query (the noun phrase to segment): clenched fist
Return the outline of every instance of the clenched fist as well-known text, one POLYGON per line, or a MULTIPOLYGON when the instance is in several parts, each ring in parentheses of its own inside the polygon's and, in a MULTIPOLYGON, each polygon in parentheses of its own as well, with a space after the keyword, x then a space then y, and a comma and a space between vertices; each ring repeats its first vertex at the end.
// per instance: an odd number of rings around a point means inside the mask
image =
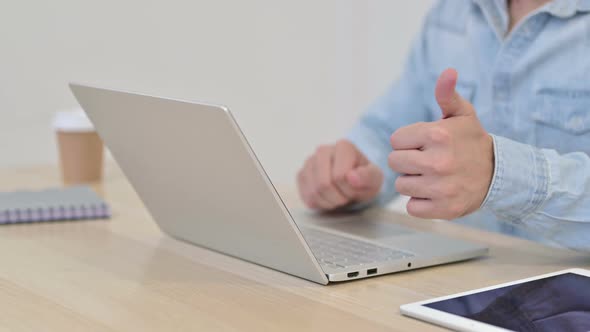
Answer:
POLYGON ((359 203, 369 201, 376 197, 380 191, 383 181, 383 174, 379 167, 373 164, 348 140, 342 140, 333 145, 320 146, 313 155, 309 157, 298 174, 297 179, 300 196, 308 207, 317 210, 332 210, 353 203, 359 203))
POLYGON ((435 96, 442 112, 442 119, 434 122, 413 124, 399 129, 391 135, 391 145, 394 150, 389 156, 389 166, 395 171, 402 174, 395 182, 396 190, 400 193, 411 197, 406 209, 410 215, 423 218, 454 219, 473 212, 479 208, 485 198, 493 175, 494 163, 493 140, 480 124, 472 104, 462 98, 455 90, 457 79, 457 72, 450 68, 442 73, 437 82, 435 96))

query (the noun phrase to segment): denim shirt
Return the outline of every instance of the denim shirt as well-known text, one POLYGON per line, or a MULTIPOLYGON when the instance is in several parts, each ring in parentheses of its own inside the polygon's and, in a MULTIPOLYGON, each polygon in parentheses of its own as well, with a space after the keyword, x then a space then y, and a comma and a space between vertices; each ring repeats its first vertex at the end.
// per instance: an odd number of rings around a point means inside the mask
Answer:
POLYGON ((434 87, 438 76, 445 68, 452 67, 460 72, 456 91, 474 105, 480 120, 494 140, 495 170, 487 196, 478 212, 456 221, 461 223, 590 253, 590 0, 555 0, 531 13, 508 32, 509 18, 506 0, 444 0, 438 2, 427 16, 421 32, 413 46, 402 75, 369 109, 347 136, 373 162, 381 167, 386 179, 377 201, 383 205, 396 196, 394 184, 397 175, 388 167, 387 158, 390 151, 389 137, 396 129, 416 122, 440 120, 441 113, 434 96, 434 87))

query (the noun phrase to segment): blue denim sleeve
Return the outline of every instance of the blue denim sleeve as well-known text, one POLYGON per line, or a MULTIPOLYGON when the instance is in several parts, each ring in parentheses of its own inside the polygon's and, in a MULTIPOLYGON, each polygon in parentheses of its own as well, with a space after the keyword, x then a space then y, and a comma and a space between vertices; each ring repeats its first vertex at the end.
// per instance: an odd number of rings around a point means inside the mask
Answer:
POLYGON ((385 179, 381 192, 374 203, 384 205, 391 201, 396 195, 394 183, 397 176, 388 166, 388 156, 392 149, 390 145, 390 136, 397 129, 417 122, 430 120, 429 113, 424 101, 424 84, 429 78, 425 71, 426 65, 424 60, 426 51, 425 46, 424 31, 414 43, 410 53, 402 76, 393 84, 388 89, 382 96, 375 101, 348 134, 347 138, 361 150, 369 160, 379 166, 384 173, 385 179))
POLYGON ((526 228, 544 238, 547 243, 580 251, 590 252, 590 157, 585 153, 577 152, 560 155, 555 150, 541 149, 502 137, 492 135, 494 141, 495 163, 495 170, 488 194, 482 205, 482 209, 489 210, 502 220, 526 228))

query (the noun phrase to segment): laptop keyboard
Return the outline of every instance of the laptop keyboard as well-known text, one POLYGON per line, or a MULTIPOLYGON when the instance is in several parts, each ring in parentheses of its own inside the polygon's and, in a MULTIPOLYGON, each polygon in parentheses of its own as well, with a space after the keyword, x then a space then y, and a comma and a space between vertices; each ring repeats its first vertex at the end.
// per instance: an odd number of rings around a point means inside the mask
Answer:
POLYGON ((306 227, 301 229, 306 241, 314 254, 320 265, 335 269, 345 269, 353 266, 366 265, 376 265, 386 262, 414 256, 412 254, 402 251, 376 245, 366 242, 350 238, 311 228, 306 227))

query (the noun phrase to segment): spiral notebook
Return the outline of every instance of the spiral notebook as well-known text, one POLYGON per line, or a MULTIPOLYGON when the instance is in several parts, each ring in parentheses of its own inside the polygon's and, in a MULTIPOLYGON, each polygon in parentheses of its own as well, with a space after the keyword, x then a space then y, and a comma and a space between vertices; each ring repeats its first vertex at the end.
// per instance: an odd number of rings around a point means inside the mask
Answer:
POLYGON ((109 218, 111 215, 109 206, 88 186, 74 186, 76 187, 57 188, 40 191, 28 191, 0 192, 0 224, 71 220, 92 219, 100 219, 109 218))

